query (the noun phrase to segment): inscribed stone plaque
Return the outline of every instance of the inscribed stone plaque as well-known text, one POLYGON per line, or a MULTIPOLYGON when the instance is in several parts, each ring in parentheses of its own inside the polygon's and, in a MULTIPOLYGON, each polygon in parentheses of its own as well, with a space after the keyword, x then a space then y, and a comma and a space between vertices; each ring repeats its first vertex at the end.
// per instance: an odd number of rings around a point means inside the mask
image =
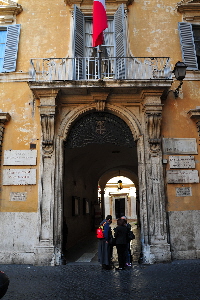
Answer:
POLYGON ((168 170, 167 173, 167 183, 199 183, 199 179, 198 172, 197 170, 168 170))
POLYGON ((179 197, 192 196, 192 191, 191 187, 178 187, 180 188, 176 188, 176 196, 179 197))
POLYGON ((196 139, 194 138, 163 138, 163 150, 164 154, 198 154, 197 151, 197 146, 196 139))
POLYGON ((194 156, 169 156, 169 161, 170 167, 171 169, 178 168, 182 168, 182 169, 186 168, 190 169, 188 168, 195 168, 195 163, 194 156))
POLYGON ((26 201, 27 197, 27 192, 11 192, 10 195, 10 201, 26 201))
POLYGON ((5 150, 4 153, 4 165, 36 165, 36 162, 37 150, 5 150))
POLYGON ((3 170, 3 185, 32 185, 36 184, 36 169, 7 169, 3 170))

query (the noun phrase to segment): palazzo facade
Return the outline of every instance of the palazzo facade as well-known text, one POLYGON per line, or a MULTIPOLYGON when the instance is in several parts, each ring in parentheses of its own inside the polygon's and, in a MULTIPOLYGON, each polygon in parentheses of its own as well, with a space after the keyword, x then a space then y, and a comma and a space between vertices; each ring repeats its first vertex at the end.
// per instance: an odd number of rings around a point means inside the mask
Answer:
POLYGON ((140 225, 143 262, 148 264, 176 259, 194 259, 200 257, 200 240, 198 227, 200 222, 199 143, 200 119, 200 1, 154 0, 148 1, 140 0, 124 1, 106 0, 108 26, 104 34, 104 43, 101 47, 93 48, 91 43, 92 37, 92 0, 46 0, 42 1, 24 0, 15 1, 5 0, 0 2, 0 125, 1 135, 0 238, 2 242, 0 252, 0 263, 13 263, 43 265, 59 265, 61 261, 66 227, 68 232, 67 243, 71 245, 91 231, 95 224, 98 202, 98 188, 102 189, 100 202, 104 202, 104 188, 109 179, 120 174, 129 178, 134 182, 137 192, 137 211, 140 225), (172 72, 177 61, 183 61, 187 66, 187 73, 178 94, 174 93, 179 84, 172 72))

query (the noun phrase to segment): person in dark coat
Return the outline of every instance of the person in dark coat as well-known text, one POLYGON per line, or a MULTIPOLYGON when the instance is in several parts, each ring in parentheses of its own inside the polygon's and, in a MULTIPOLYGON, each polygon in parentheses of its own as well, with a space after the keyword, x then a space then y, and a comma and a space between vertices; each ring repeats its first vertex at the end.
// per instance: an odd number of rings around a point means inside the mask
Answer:
POLYGON ((112 238, 112 233, 110 225, 112 222, 112 217, 113 216, 109 215, 99 224, 104 227, 103 228, 104 238, 100 239, 99 238, 98 251, 98 261, 102 264, 102 268, 107 270, 111 269, 111 248, 110 250, 111 244, 110 242, 112 238))
MULTIPOLYGON (((132 266, 132 259, 130 245, 130 240, 128 239, 127 243, 126 258, 126 266, 132 266)), ((124 220, 126 224, 127 230, 128 228, 128 234, 131 230, 131 226, 130 223, 127 222, 127 218, 126 216, 122 216, 121 219, 125 219, 124 220)))
POLYGON ((126 255, 128 236, 128 230, 124 219, 118 219, 117 222, 117 226, 114 230, 114 235, 116 242, 117 253, 118 255, 119 268, 116 268, 116 270, 124 270, 126 265, 126 255))

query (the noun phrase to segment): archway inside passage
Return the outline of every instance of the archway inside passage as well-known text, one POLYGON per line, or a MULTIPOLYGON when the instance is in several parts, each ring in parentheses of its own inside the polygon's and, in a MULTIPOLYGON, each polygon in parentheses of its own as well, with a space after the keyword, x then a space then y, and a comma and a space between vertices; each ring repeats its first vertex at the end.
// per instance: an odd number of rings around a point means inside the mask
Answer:
MULTIPOLYGON (((127 222, 131 225, 131 229, 135 235, 135 239, 130 242, 130 254, 131 262, 137 262, 139 259, 141 251, 140 224, 140 207, 138 185, 138 179, 137 175, 129 170, 125 169, 121 169, 117 170, 111 170, 104 174, 102 176, 99 181, 99 196, 100 208, 105 211, 105 215, 112 215, 113 219, 111 226, 114 236, 114 229, 117 225, 117 219, 126 216, 127 222)), ((117 261, 117 253, 115 247, 113 250, 113 255, 114 261, 117 261)))
POLYGON ((72 247, 79 241, 91 233, 95 234, 95 229, 98 225, 100 219, 104 218, 107 211, 104 210, 104 198, 100 198, 99 193, 99 182, 103 183, 107 176, 114 177, 109 175, 114 174, 118 175, 118 170, 124 170, 124 176, 132 174, 137 178, 138 169, 137 146, 133 138, 132 132, 128 125, 119 117, 109 112, 92 112, 80 116, 72 125, 64 143, 63 203, 63 251, 69 250, 72 247))
MULTIPOLYGON (((113 219, 117 219, 123 217, 121 216, 126 216, 127 218, 132 220, 137 221, 138 208, 137 207, 137 181, 136 184, 129 178, 124 176, 119 175, 109 179, 105 186, 104 191, 104 207, 105 215, 112 215, 113 219)), ((100 184, 99 187, 99 198, 101 199, 102 194, 100 184)), ((119 170, 119 174, 124 171, 119 170)), ((103 201, 100 201, 100 205, 101 203, 103 201)))

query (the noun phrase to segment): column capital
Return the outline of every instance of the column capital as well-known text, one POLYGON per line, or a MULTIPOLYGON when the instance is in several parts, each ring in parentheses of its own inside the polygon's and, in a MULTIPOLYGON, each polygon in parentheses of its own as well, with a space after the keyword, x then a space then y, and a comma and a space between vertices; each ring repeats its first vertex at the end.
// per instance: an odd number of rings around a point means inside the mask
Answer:
POLYGON ((153 155, 157 155, 160 152, 161 148, 161 130, 162 112, 162 108, 163 104, 159 103, 160 104, 149 103, 144 105, 143 110, 145 114, 146 120, 147 129, 149 146, 150 146, 150 150, 153 155))
POLYGON ((44 89, 38 88, 31 89, 35 97, 40 100, 40 104, 43 105, 45 105, 52 104, 52 100, 54 102, 60 90, 61 89, 57 89, 45 88, 44 89))
POLYGON ((143 111, 147 114, 162 113, 163 104, 159 103, 147 103, 143 105, 143 111))
POLYGON ((151 90, 143 90, 141 93, 141 99, 142 99, 144 104, 153 103, 151 104, 156 104, 161 103, 161 98, 163 94, 163 89, 159 89, 153 90, 153 89, 151 90))

